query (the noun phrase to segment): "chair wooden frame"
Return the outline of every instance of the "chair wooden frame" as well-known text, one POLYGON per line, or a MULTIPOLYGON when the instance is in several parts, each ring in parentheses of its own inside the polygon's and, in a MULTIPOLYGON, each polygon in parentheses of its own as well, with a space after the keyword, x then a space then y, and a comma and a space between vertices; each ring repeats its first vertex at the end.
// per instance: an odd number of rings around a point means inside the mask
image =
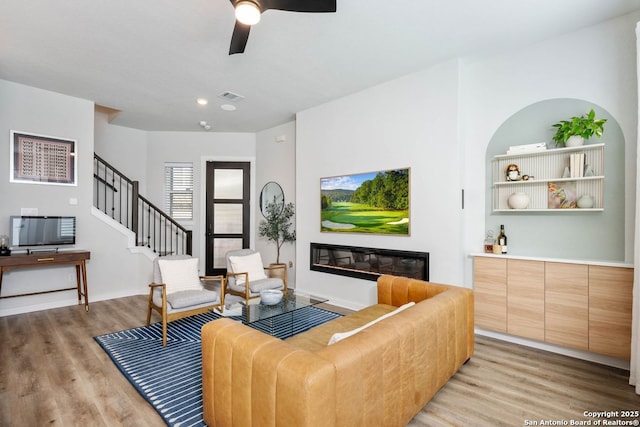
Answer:
POLYGON ((152 310, 154 310, 160 314, 162 321, 162 336, 163 348, 167 343, 167 326, 168 322, 206 312, 219 307, 221 312, 224 307, 224 300, 226 284, 226 278, 222 275, 216 276, 200 276, 200 281, 213 280, 220 280, 220 291, 219 302, 212 305, 170 313, 167 312, 167 292, 165 283, 153 283, 149 284, 150 290, 149 294, 147 320, 147 326, 150 326, 152 310), (154 304, 153 299, 154 288, 162 287, 162 301, 161 306, 154 304))
MULTIPOLYGON (((250 299, 259 298, 259 295, 250 296, 251 293, 250 288, 250 283, 248 275, 248 272, 239 272, 235 273, 227 271, 226 278, 224 285, 224 293, 227 293, 245 298, 246 304, 249 304, 250 299), (235 277, 244 275, 245 280, 244 287, 244 291, 237 291, 226 287, 229 277, 235 277)), ((265 267, 264 265, 263 267, 268 277, 277 277, 282 279, 283 283, 283 292, 287 293, 287 270, 286 265, 282 264, 265 267), (273 274, 278 270, 282 270, 282 274, 275 275, 273 274)))

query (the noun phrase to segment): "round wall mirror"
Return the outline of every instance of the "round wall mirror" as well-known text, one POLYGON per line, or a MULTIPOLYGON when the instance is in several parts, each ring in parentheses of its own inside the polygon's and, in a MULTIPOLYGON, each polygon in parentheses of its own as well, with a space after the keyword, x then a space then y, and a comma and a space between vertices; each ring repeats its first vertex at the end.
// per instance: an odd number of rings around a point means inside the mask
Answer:
POLYGON ((284 207, 284 195, 283 191, 281 187, 278 183, 274 182, 269 182, 263 186, 260 196, 260 208, 262 213, 265 218, 267 213, 266 208, 268 203, 276 203, 279 207, 278 211, 281 212, 284 207))

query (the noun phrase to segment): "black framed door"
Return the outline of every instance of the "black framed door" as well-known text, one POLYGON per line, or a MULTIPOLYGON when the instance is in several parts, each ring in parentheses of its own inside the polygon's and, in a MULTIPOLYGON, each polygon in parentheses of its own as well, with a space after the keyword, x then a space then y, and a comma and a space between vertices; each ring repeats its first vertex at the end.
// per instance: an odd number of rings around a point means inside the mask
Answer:
POLYGON ((206 275, 226 274, 225 254, 231 250, 240 249, 249 247, 250 231, 250 162, 222 162, 210 161, 206 166, 206 275))

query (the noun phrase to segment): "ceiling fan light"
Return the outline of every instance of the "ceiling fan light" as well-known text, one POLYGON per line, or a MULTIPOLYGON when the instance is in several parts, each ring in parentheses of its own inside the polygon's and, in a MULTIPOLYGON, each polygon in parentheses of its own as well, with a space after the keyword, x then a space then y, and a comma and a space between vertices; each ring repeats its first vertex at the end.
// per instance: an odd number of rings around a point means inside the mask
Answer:
POLYGON ((259 22, 260 18, 261 12, 257 4, 251 1, 241 1, 236 4, 235 9, 235 15, 237 20, 242 23, 246 25, 253 25, 259 22))

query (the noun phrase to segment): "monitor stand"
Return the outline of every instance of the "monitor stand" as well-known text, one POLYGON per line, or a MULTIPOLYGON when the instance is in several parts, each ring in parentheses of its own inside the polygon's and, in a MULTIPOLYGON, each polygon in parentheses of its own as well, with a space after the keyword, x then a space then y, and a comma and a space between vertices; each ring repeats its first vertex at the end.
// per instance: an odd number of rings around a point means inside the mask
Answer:
POLYGON ((27 253, 28 255, 32 254, 41 253, 57 253, 59 252, 59 248, 47 248, 45 249, 27 249, 27 253))

